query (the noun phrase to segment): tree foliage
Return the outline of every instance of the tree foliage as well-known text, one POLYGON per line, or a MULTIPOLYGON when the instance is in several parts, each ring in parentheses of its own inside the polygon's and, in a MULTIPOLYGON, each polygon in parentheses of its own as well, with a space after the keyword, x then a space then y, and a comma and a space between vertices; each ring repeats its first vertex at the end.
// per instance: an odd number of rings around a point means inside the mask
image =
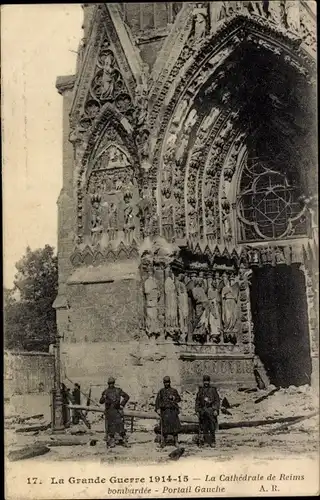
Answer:
POLYGON ((52 306, 57 294, 58 286, 58 271, 57 258, 54 253, 54 248, 47 244, 43 249, 32 250, 28 247, 25 254, 16 264, 17 272, 15 276, 13 290, 4 290, 5 347, 9 349, 16 349, 48 351, 49 345, 54 342, 56 334, 56 313, 52 306))

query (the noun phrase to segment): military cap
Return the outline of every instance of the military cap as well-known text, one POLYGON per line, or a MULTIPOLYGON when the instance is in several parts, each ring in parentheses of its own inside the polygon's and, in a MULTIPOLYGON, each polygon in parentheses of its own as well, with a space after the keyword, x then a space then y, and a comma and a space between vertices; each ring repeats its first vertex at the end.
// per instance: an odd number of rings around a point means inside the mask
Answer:
POLYGON ((108 380, 108 384, 116 383, 115 382, 115 378, 113 377, 109 377, 108 380))
POLYGON ((203 381, 210 381, 210 376, 208 375, 204 375, 203 377, 203 381))
POLYGON ((170 382, 171 380, 169 376, 166 376, 163 378, 163 382, 170 382))

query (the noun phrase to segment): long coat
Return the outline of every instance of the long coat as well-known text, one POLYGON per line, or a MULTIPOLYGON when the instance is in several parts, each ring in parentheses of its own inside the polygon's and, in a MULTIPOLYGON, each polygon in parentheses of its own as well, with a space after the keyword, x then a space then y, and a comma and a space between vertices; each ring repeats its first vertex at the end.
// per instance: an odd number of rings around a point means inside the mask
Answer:
POLYGON ((124 421, 121 409, 125 406, 129 399, 129 395, 120 388, 114 387, 109 387, 104 390, 100 399, 100 404, 105 404, 105 413, 106 433, 109 435, 114 436, 115 433, 122 435, 125 433, 124 425, 124 421))
POLYGON ((178 403, 182 400, 177 390, 173 388, 169 387, 170 388, 162 388, 158 393, 156 398, 155 407, 156 411, 160 410, 160 414, 162 430, 162 435, 177 435, 181 430, 181 424, 179 418, 179 410, 178 403))
POLYGON ((216 388, 212 386, 207 387, 200 387, 196 396, 195 409, 196 413, 199 413, 199 422, 201 430, 206 434, 213 434, 217 426, 217 415, 215 415, 216 412, 219 413, 220 405, 220 398, 216 388))

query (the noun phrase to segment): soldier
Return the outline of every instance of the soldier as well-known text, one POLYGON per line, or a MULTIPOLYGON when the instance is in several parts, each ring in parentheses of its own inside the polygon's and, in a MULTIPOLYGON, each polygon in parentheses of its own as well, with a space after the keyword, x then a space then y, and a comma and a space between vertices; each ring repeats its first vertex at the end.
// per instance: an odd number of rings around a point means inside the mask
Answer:
MULTIPOLYGON (((82 404, 81 403, 81 395, 80 386, 78 383, 74 383, 74 388, 72 392, 72 400, 73 404, 78 405, 82 404)), ((75 425, 79 424, 80 414, 79 410, 73 410, 73 414, 72 419, 73 424, 75 425)))
POLYGON ((60 389, 61 393, 62 403, 63 403, 62 412, 63 423, 65 428, 70 427, 70 414, 69 403, 71 399, 70 390, 71 389, 68 389, 64 383, 61 383, 60 389))
POLYGON ((178 403, 182 400, 177 390, 171 387, 171 381, 169 376, 165 376, 163 380, 164 386, 158 393, 156 398, 155 407, 156 412, 160 415, 161 438, 161 442, 160 446, 163 447, 167 445, 169 435, 172 435, 174 439, 174 445, 177 446, 178 442, 178 435, 181 430, 181 426, 179 418, 179 410, 178 403))
POLYGON ((100 399, 100 404, 105 404, 105 422, 106 442, 108 447, 115 447, 115 435, 118 434, 121 439, 120 443, 127 447, 127 443, 126 434, 124 426, 124 418, 123 409, 129 399, 129 395, 124 392, 121 388, 115 387, 115 379, 111 376, 108 380, 108 388, 104 390, 100 399))
POLYGON ((203 379, 203 386, 199 388, 196 398, 195 407, 195 411, 199 418, 199 427, 200 433, 203 433, 204 443, 212 447, 215 447, 215 433, 218 422, 217 418, 219 413, 220 403, 220 398, 216 388, 210 385, 210 376, 204 374, 203 379))

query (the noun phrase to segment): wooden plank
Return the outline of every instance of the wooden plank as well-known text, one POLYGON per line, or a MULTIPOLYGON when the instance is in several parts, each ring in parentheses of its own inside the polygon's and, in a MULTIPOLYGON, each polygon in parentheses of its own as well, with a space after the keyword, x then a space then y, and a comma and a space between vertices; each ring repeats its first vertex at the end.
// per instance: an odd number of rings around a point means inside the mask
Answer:
MULTIPOLYGON (((301 418, 310 418, 314 416, 318 415, 318 411, 317 411, 304 415, 284 417, 281 417, 273 419, 253 420, 240 421, 236 422, 231 422, 219 423, 219 429, 228 429, 240 427, 253 427, 263 425, 269 425, 273 423, 291 422, 301 418)), ((124 411, 124 417, 133 417, 143 419, 148 419, 159 420, 159 415, 155 412, 146 412, 134 410, 130 410, 125 408, 124 411)), ((181 423, 192 424, 198 424, 198 418, 195 416, 184 416, 179 416, 181 423)), ((104 413, 105 410, 100 408, 94 407, 86 407, 79 405, 68 405, 72 409, 86 409, 89 411, 104 413)))

